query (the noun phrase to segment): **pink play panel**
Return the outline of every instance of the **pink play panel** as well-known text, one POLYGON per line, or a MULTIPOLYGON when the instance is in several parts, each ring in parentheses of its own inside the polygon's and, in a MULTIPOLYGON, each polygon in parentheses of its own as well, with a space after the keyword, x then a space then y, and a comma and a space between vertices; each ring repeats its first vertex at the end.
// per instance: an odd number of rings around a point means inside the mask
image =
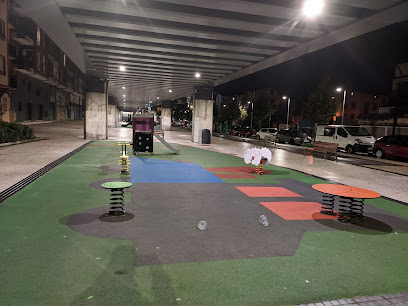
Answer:
POLYGON ((258 179, 252 175, 246 174, 213 174, 219 178, 224 179, 258 179))
POLYGON ((302 196, 295 193, 282 187, 249 187, 235 186, 235 188, 236 188, 250 197, 302 197, 302 196))
POLYGON ((337 219, 339 216, 332 216, 319 213, 323 205, 316 202, 261 202, 261 204, 282 218, 286 220, 306 220, 329 219, 337 219))

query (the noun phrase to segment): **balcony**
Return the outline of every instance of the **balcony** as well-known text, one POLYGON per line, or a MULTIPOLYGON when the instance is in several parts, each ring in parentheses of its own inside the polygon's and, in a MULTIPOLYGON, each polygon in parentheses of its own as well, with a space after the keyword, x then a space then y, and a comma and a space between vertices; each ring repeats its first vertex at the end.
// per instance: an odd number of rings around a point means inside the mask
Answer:
POLYGON ((15 64, 17 67, 16 71, 20 72, 26 75, 34 75, 35 73, 35 69, 34 71, 35 66, 34 61, 32 58, 33 57, 20 55, 16 58, 15 64))
POLYGON ((20 34, 18 34, 15 36, 11 38, 22 46, 29 47, 33 47, 34 45, 34 40, 28 36, 26 35, 20 34))

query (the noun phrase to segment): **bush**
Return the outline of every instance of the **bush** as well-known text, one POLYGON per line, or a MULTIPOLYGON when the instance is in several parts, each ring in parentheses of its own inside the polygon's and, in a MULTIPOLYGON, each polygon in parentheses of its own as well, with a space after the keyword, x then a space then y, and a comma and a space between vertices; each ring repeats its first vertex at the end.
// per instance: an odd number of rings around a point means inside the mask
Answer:
POLYGON ((0 121, 0 143, 16 142, 17 141, 30 139, 34 138, 33 132, 32 128, 29 127, 21 124, 13 123, 9 123, 2 121, 0 121))

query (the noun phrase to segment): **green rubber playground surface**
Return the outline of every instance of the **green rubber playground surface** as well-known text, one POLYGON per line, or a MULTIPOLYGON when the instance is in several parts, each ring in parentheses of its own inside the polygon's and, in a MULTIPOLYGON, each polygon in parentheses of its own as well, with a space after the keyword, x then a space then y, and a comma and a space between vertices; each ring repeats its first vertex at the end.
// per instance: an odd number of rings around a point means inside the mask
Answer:
MULTIPOLYGON (((390 230, 384 231, 372 229, 354 230, 323 229, 326 223, 315 220, 285 221, 285 226, 270 233, 275 239, 260 242, 267 248, 278 251, 285 242, 285 234, 311 225, 299 238, 300 242, 290 256, 259 257, 228 260, 228 252, 220 250, 227 259, 184 262, 136 266, 135 241, 124 238, 119 239, 109 232, 100 237, 71 229, 67 224, 72 217, 79 214, 93 218, 88 212, 103 207, 109 208, 109 190, 92 188, 89 184, 130 179, 130 175, 121 175, 119 171, 104 171, 101 166, 117 165, 121 151, 116 142, 94 142, 4 202, 0 204, 0 305, 289 305, 408 291, 408 224, 408 207, 382 198, 366 200, 366 206, 378 215, 383 215, 390 230)), ((154 155, 142 155, 143 160, 171 161, 197 164, 203 168, 245 167, 243 159, 180 145, 180 155, 172 155, 162 144, 155 144, 154 155)), ((327 182, 321 179, 280 167, 269 165, 263 168, 272 172, 254 179, 232 178, 222 179, 225 186, 238 185, 287 186, 291 181, 303 186, 327 182)), ((134 205, 136 215, 138 210, 137 192, 125 189, 125 204, 134 205)), ((143 184, 145 193, 157 196, 161 192, 158 184, 143 184)), ((172 205, 179 199, 168 196, 168 223, 172 222, 172 205)), ((175 249, 180 244, 181 253, 192 251, 180 240, 171 242, 175 249)), ((154 246, 157 241, 144 241, 151 238, 148 234, 136 238, 154 246)), ((180 188, 172 191, 182 197, 195 197, 187 194, 180 188)), ((146 216, 154 226, 155 218, 154 213, 146 216)), ((209 230, 202 234, 211 235, 212 228, 209 222, 209 230)), ((156 203, 144 203, 151 206, 153 211, 156 203)), ((137 188, 136 182, 128 189, 137 188)), ((90 226, 84 222, 80 226, 90 226)), ((234 218, 235 209, 230 217, 234 218)))

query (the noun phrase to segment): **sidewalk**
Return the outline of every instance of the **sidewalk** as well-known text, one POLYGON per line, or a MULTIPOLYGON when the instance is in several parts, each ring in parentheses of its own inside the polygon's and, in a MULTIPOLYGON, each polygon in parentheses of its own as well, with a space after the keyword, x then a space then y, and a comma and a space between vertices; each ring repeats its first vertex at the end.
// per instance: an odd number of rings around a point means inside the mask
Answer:
POLYGON ((83 121, 48 122, 40 124, 40 122, 31 126, 34 130, 36 137, 44 137, 48 139, 5 147, 0 147, 0 175, 2 178, 0 181, 0 192, 8 188, 40 169, 52 162, 76 149, 87 142, 83 137, 83 121))

